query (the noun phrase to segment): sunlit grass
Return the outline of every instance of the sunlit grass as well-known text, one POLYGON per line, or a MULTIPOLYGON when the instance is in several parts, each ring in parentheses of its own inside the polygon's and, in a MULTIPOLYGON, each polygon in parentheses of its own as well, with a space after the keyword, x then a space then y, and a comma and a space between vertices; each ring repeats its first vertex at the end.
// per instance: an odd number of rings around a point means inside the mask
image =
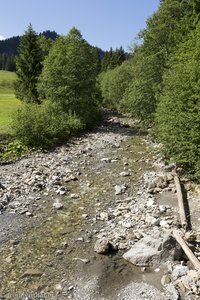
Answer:
POLYGON ((0 133, 9 133, 11 129, 10 128, 11 117, 12 115, 19 106, 20 105, 20 101, 15 97, 14 92, 14 82, 16 78, 16 74, 12 72, 4 71, 0 71, 0 133))

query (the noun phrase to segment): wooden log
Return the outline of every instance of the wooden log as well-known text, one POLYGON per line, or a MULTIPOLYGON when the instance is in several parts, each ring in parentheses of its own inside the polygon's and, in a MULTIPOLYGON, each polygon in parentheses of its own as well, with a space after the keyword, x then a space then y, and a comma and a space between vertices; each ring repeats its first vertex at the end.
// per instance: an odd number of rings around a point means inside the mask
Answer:
POLYGON ((175 183, 177 192, 178 204, 179 213, 180 217, 180 222, 182 227, 186 230, 188 226, 187 221, 186 212, 185 212, 183 196, 181 188, 180 181, 177 175, 175 175, 174 178, 175 183))
POLYGON ((173 232, 173 234, 175 238, 180 245, 187 256, 188 258, 191 262, 196 270, 200 272, 200 262, 193 253, 188 246, 184 240, 180 235, 176 229, 174 229, 173 232))

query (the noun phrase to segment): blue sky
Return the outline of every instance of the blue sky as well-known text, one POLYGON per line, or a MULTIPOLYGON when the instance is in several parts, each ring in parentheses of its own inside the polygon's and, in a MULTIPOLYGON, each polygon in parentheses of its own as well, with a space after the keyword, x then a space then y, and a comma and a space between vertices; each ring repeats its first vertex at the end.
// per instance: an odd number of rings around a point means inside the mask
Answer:
POLYGON ((73 26, 77 27, 81 32, 83 36, 90 44, 101 48, 106 51, 111 47, 115 48, 121 46, 126 50, 133 45, 134 40, 141 29, 145 28, 147 18, 158 9, 159 4, 159 0, 73 0, 9 0, 5 1, 1 1, 0 36, 8 38, 17 35, 22 35, 30 22, 38 33, 46 30, 55 30, 58 34, 62 34, 66 35, 73 26))

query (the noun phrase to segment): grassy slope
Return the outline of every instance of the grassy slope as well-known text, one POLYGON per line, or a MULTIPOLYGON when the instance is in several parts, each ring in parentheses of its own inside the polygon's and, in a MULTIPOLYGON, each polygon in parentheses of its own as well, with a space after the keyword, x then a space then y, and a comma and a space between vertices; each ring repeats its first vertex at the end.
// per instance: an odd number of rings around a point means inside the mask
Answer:
POLYGON ((16 78, 16 74, 12 72, 4 71, 0 71, 0 133, 5 133, 9 132, 9 125, 11 117, 11 115, 20 104, 20 101, 15 98, 14 91, 14 87, 13 85, 16 78))

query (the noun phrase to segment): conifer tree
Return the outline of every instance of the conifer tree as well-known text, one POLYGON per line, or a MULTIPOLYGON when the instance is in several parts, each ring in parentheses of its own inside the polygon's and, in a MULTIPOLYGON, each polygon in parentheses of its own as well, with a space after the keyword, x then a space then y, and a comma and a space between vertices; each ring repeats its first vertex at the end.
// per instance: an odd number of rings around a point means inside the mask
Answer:
POLYGON ((20 40, 19 53, 16 60, 17 75, 18 77, 15 85, 15 89, 16 97, 21 100, 28 103, 39 103, 37 88, 38 78, 41 72, 42 68, 42 61, 43 57, 41 48, 38 39, 38 37, 31 24, 30 24, 24 34, 20 40))

